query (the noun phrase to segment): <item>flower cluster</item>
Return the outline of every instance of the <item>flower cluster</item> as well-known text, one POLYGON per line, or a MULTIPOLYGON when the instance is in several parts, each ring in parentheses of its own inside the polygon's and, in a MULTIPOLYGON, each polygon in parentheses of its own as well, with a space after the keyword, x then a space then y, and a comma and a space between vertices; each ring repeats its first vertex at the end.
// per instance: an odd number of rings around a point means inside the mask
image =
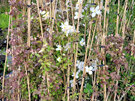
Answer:
POLYGON ((82 2, 82 0, 78 0, 78 2, 76 4, 75 10, 78 10, 79 8, 79 6, 82 2))
POLYGON ((49 19, 48 18, 50 17, 49 12, 44 11, 40 11, 41 16, 42 14, 43 20, 49 19))
MULTIPOLYGON (((97 60, 93 61, 95 62, 92 62, 91 66, 87 66, 85 67, 86 69, 86 74, 87 72, 90 76, 92 73, 92 71, 96 71, 97 69, 97 60)), ((79 74, 79 72, 83 71, 84 66, 84 62, 82 61, 80 61, 78 60, 76 65, 78 69, 78 73, 76 74, 79 74)))
POLYGON ((66 21, 63 23, 62 24, 60 27, 62 28, 62 31, 66 34, 67 38, 70 32, 71 33, 75 32, 75 28, 73 26, 69 25, 68 21, 66 21))
POLYGON ((57 45, 56 51, 61 51, 62 49, 61 45, 57 45))
MULTIPOLYGON (((71 47, 71 43, 67 43, 66 45, 62 47, 63 46, 59 45, 55 45, 57 46, 56 51, 62 51, 62 49, 63 47, 64 51, 68 51, 71 47)), ((61 57, 58 57, 57 60, 59 62, 61 62, 61 57)), ((63 55, 64 56, 65 56, 64 52, 63 55)))
POLYGON ((82 38, 80 42, 80 45, 83 46, 85 45, 85 40, 82 38))
POLYGON ((101 12, 98 5, 96 8, 92 7, 91 6, 90 10, 92 13, 92 17, 95 17, 97 15, 101 15, 101 12))
POLYGON ((75 14, 74 19, 78 19, 78 17, 80 18, 84 17, 83 16, 81 12, 79 16, 79 10, 78 12, 79 8, 79 5, 82 4, 82 0, 78 0, 78 2, 76 4, 75 10, 76 10, 75 14))

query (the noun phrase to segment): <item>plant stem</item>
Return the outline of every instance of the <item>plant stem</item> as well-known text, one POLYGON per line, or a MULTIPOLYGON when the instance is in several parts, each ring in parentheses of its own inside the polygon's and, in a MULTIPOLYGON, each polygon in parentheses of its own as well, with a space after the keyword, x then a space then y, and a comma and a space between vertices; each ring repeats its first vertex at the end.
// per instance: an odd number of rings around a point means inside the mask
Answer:
POLYGON ((93 43, 95 34, 96 29, 97 25, 97 20, 95 26, 93 33, 91 42, 89 50, 88 60, 90 60, 90 56, 93 43))
MULTIPOLYGON (((106 27, 106 16, 107 6, 109 1, 107 0, 105 0, 105 7, 104 16, 104 20, 103 33, 101 44, 104 46, 105 44, 106 30, 105 31, 106 27)), ((103 84, 104 93, 103 91, 104 97, 104 101, 106 101, 106 84, 103 84)), ((102 54, 105 58, 105 51, 102 47, 101 52, 102 54)), ((104 59, 103 64, 105 64, 105 60, 104 59)), ((104 78, 104 83, 106 81, 104 78)), ((103 69, 105 70, 105 66, 103 69)))
POLYGON ((72 22, 73 26, 75 26, 74 23, 74 17, 73 10, 74 12, 73 7, 72 0, 70 0, 71 4, 70 2, 71 6, 71 10, 72 14, 72 22))
POLYGON ((123 16, 122 23, 123 21, 122 26, 123 24, 122 31, 122 38, 125 39, 125 32, 126 20, 126 13, 128 0, 125 0, 125 6, 123 16))
POLYGON ((134 29, 134 34, 132 47, 131 52, 132 57, 134 55, 134 51, 135 39, 135 31, 134 29))
MULTIPOLYGON (((74 63, 73 95, 76 89, 76 77, 75 76, 76 75, 76 62, 74 63)), ((76 49, 76 51, 78 51, 78 44, 77 44, 76 45, 74 44, 74 46, 75 48, 74 49, 76 49), (76 47, 75 46, 76 46, 76 47)), ((75 61, 77 61, 77 54, 78 52, 75 52, 75 61)))
MULTIPOLYGON (((8 29, 7 39, 6 50, 5 61, 3 74, 2 87, 2 94, 4 97, 4 93, 5 81, 5 75, 7 64, 7 59, 8 53, 7 53, 9 41, 9 37, 10 31, 9 32, 11 21, 11 16, 9 16, 9 20, 8 29)), ((1 100, 4 101, 4 98, 1 100)), ((11 8, 10 9, 11 11, 11 8)))
MULTIPOLYGON (((118 79, 116 82, 116 85, 114 97, 114 101, 116 101, 117 92, 118 86, 118 79)), ((117 75, 119 75, 120 69, 117 69, 117 75)))
POLYGON ((79 101, 83 100, 82 99, 82 94, 84 81, 86 73, 85 66, 86 66, 87 56, 89 45, 91 34, 92 22, 90 22, 89 37, 88 35, 87 45, 86 49, 84 62, 83 71, 83 76, 81 86, 79 97, 79 101))
MULTIPOLYGON (((30 47, 30 41, 31 27, 31 8, 29 7, 27 12, 28 14, 28 31, 27 42, 27 46, 30 47)), ((25 68, 27 79, 27 83, 28 89, 29 101, 31 101, 31 97, 30 86, 30 82, 28 73, 26 64, 25 67, 25 68)), ((31 0, 28 0, 28 5, 31 5, 31 0)), ((27 59, 29 60, 29 55, 27 59)))
POLYGON ((37 9, 39 17, 40 25, 41 31, 41 35, 43 39, 43 30, 42 21, 39 8, 39 0, 36 0, 37 4, 37 9))

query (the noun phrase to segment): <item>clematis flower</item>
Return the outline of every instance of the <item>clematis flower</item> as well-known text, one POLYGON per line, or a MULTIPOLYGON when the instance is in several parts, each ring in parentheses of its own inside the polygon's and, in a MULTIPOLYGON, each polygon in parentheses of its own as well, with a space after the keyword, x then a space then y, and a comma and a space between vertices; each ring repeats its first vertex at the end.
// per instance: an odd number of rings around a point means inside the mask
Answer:
POLYGON ((43 15, 45 15, 46 12, 45 11, 41 11, 40 9, 40 14, 43 15))
POLYGON ((79 8, 79 6, 82 2, 82 0, 78 0, 78 3, 77 1, 75 9, 78 10, 79 8))
POLYGON ((75 12, 75 14, 74 19, 78 19, 79 18, 77 17, 82 18, 83 16, 84 15, 80 14, 80 17, 79 16, 79 12, 75 12))
POLYGON ((90 10, 92 13, 92 17, 95 17, 97 13, 98 16, 99 14, 100 16, 101 12, 99 8, 99 6, 95 7, 97 8, 91 7, 90 10))
POLYGON ((73 80, 70 80, 71 87, 73 87, 73 80))
POLYGON ((76 66, 79 66, 80 62, 81 61, 77 60, 76 66))
MULTIPOLYGON (((78 78, 79 78, 78 73, 79 75, 79 71, 77 72, 76 73, 75 77, 78 78)), ((74 72, 72 76, 74 77, 74 72)))
POLYGON ((61 58, 59 56, 57 59, 58 62, 61 62, 61 58))
POLYGON ((65 56, 64 52, 62 55, 65 56))
POLYGON ((85 42, 83 38, 82 38, 80 42, 80 45, 83 46, 85 45, 85 42))
POLYGON ((84 63, 83 61, 79 62, 81 61, 77 61, 76 66, 77 66, 79 70, 78 69, 79 73, 81 71, 83 71, 84 63))
POLYGON ((57 45, 56 51, 61 51, 62 49, 61 45, 57 45))
POLYGON ((64 24, 63 22, 61 26, 59 26, 63 29, 62 30, 66 35, 67 36, 68 36, 70 32, 71 33, 75 32, 75 28, 73 26, 69 25, 68 21, 67 20, 64 24))
POLYGON ((49 18, 50 17, 49 12, 46 12, 43 16, 44 21, 45 20, 49 18))
POLYGON ((93 67, 91 65, 90 67, 86 66, 85 69, 86 67, 86 71, 90 76, 92 73, 93 67))

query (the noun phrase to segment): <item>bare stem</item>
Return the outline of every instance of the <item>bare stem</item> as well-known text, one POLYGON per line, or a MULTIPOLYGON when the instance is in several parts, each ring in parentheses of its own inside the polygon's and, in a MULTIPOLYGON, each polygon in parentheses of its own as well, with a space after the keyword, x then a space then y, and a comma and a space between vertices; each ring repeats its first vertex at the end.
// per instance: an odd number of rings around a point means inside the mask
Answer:
MULTIPOLYGON (((27 42, 27 46, 30 47, 30 41, 31 27, 31 8, 29 6, 28 10, 27 14, 28 12, 28 31, 27 42)), ((25 64, 25 68, 27 79, 27 83, 28 89, 29 101, 31 101, 31 97, 30 86, 30 82, 28 73, 26 65, 25 64)), ((28 0, 28 5, 31 5, 31 0, 28 0)), ((29 60, 29 55, 28 58, 29 60)))
POLYGON ((135 29, 134 31, 134 35, 133 39, 132 50, 131 48, 132 52, 131 50, 131 55, 135 55, 134 54, 133 50, 134 51, 135 39, 135 29))
MULTIPOLYGON (((106 16, 107 6, 109 2, 109 0, 105 0, 105 7, 104 16, 104 20, 103 33, 101 44, 104 45, 105 45, 105 42, 106 32, 105 28, 106 30, 106 16)), ((104 97, 104 101, 106 101, 106 84, 103 85, 104 93, 103 91, 104 97)), ((105 54, 105 50, 103 49, 101 49, 101 52, 104 57, 105 54)), ((105 61, 102 62, 105 64, 105 61)), ((105 71, 105 66, 104 69, 105 71)), ((104 80, 105 82, 105 79, 104 80)))
POLYGON ((115 35, 118 36, 118 32, 119 22, 119 12, 120 4, 120 0, 118 0, 118 4, 117 17, 117 22, 116 27, 116 31, 115 35))
POLYGON ((123 19, 122 20, 123 24, 121 25, 123 25, 122 30, 122 37, 124 40, 125 36, 125 32, 126 20, 126 13, 128 0, 125 0, 125 6, 123 15, 123 19))
POLYGON ((39 17, 40 25, 42 38, 43 38, 43 30, 42 21, 39 8, 39 0, 36 0, 37 4, 37 9, 39 17))

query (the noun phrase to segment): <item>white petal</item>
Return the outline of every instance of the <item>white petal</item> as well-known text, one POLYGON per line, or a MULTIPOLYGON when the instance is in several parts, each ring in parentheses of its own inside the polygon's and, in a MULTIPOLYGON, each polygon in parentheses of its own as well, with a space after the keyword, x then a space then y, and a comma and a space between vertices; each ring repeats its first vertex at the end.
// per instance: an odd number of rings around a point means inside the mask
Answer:
POLYGON ((69 29, 66 33, 67 38, 69 34, 69 29))
POLYGON ((99 6, 98 6, 94 9, 99 10, 99 6))
POLYGON ((90 10, 92 12, 94 12, 95 8, 93 7, 91 7, 90 10))
POLYGON ((40 11, 41 15, 43 15, 47 12, 44 11, 40 11))
POLYGON ((74 16, 74 19, 78 19, 78 16, 74 16))
POLYGON ((89 71, 89 75, 92 75, 92 71, 89 71))
POLYGON ((67 20, 64 24, 65 25, 69 25, 67 20))
POLYGON ((75 12, 75 15, 78 15, 78 12, 75 12))
POLYGON ((96 13, 92 13, 92 17, 95 17, 96 15, 96 13))
POLYGON ((88 68, 91 70, 93 70, 93 67, 91 66, 88 68))
POLYGON ((95 12, 99 15, 101 14, 101 11, 99 10, 95 12))

